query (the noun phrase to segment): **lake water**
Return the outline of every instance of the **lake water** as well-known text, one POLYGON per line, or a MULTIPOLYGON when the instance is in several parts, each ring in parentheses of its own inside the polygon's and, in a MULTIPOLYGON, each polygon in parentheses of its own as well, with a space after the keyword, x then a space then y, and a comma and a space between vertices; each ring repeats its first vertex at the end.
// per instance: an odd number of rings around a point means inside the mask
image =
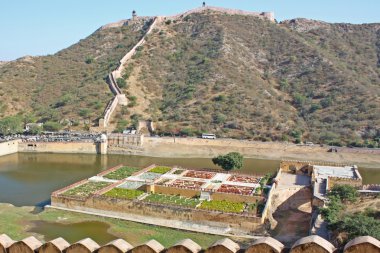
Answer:
POLYGON ((49 241, 61 237, 63 238, 71 244, 88 237, 92 239, 99 244, 102 245, 114 240, 118 238, 117 237, 107 232, 111 225, 101 222, 91 221, 78 223, 66 224, 52 222, 38 221, 33 222, 33 227, 28 231, 44 235, 44 240, 49 241))
MULTIPOLYGON (((94 175, 105 169, 119 164, 123 164, 142 168, 152 164, 165 165, 176 165, 188 168, 217 168, 209 158, 159 158, 138 156, 116 155, 94 155, 70 154, 16 153, 11 155, 0 157, 0 202, 5 203, 10 203, 17 206, 24 206, 43 205, 49 200, 51 192, 66 186, 80 180, 94 175)), ((242 172, 246 173, 261 174, 274 171, 279 167, 279 161, 252 159, 245 159, 242 172)), ((380 183, 380 169, 371 169, 359 168, 365 183, 380 183)))

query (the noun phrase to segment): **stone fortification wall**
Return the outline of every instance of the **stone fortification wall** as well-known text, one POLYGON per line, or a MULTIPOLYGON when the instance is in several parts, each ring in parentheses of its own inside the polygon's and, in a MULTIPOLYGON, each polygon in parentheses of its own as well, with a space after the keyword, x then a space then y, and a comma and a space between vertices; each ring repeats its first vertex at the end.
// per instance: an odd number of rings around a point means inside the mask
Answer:
POLYGON ((124 71, 126 62, 131 59, 133 55, 135 55, 138 48, 146 43, 146 37, 152 32, 154 28, 157 24, 159 20, 159 18, 155 17, 154 16, 153 21, 149 28, 141 40, 124 56, 120 61, 119 67, 116 70, 112 72, 112 74, 114 77, 116 79, 122 76, 122 72, 124 71))
POLYGON ((361 190, 373 191, 377 191, 380 192, 380 184, 370 184, 368 185, 363 185, 361 190))
POLYGON ((109 74, 107 78, 107 82, 109 85, 109 87, 112 93, 116 96, 122 93, 120 88, 119 88, 117 84, 116 79, 114 72, 113 72, 109 74))
POLYGON ((266 219, 270 219, 271 214, 272 206, 273 196, 277 186, 277 182, 279 182, 282 173, 282 169, 280 168, 277 173, 276 177, 273 180, 274 184, 273 182, 272 187, 268 194, 268 195, 264 209, 262 213, 261 222, 264 223, 266 219))
MULTIPOLYGON (((152 252, 199 252, 194 250, 194 244, 198 250, 202 248, 196 243, 188 238, 186 243, 182 240, 165 249, 160 242, 154 241, 147 242, 141 245, 132 245, 122 239, 116 240, 108 243, 101 246, 89 238, 80 241, 71 245, 63 239, 59 238, 46 242, 41 242, 32 236, 19 241, 14 241, 8 235, 4 234, 0 236, 0 252, 24 252, 47 253, 52 253, 67 252, 67 248, 72 252, 85 252, 89 253, 102 252, 131 252, 138 253, 152 252), (152 249, 147 245, 155 245, 156 251, 152 249), (175 245, 181 245, 180 248, 173 246, 175 245), (128 245, 126 250, 125 245, 128 245)), ((200 252, 216 252, 215 249, 217 246, 218 252, 244 252, 248 253, 281 252, 288 252, 282 243, 271 237, 264 237, 253 241, 246 245, 246 249, 233 241, 229 239, 219 240, 200 252)), ((335 248, 331 243, 318 236, 308 236, 297 241, 289 251, 291 253, 332 252, 335 248)), ((375 238, 368 236, 355 238, 347 243, 343 251, 336 250, 345 253, 378 253, 380 250, 380 242, 375 238)))
POLYGON ((2 156, 16 153, 18 152, 18 148, 19 142, 22 140, 11 140, 13 141, 1 142, 0 145, 0 156, 2 156))
POLYGON ((101 214, 109 214, 111 213, 122 218, 131 214, 147 217, 163 219, 167 219, 170 223, 174 221, 189 222, 204 226, 209 226, 213 228, 224 228, 229 227, 232 232, 240 234, 244 233, 249 234, 254 232, 260 234, 263 230, 263 226, 261 223, 261 218, 247 215, 229 213, 225 213, 214 211, 209 211, 198 209, 186 208, 178 206, 163 205, 141 201, 126 200, 109 198, 104 196, 94 196, 84 201, 80 199, 69 198, 57 196, 51 196, 52 206, 68 208, 73 210, 90 211, 101 214))
POLYGON ((103 116, 100 120, 99 118, 99 127, 103 127, 104 128, 108 127, 110 120, 110 119, 118 104, 118 96, 115 96, 108 104, 103 114, 103 116))
POLYGON ((53 153, 74 153, 93 154, 97 154, 101 153, 101 145, 107 145, 102 143, 86 142, 20 142, 18 146, 18 152, 30 152, 53 153))
MULTIPOLYGON (((146 42, 145 37, 150 34, 157 23, 158 19, 154 18, 152 23, 147 31, 141 40, 121 59, 118 68, 114 71, 109 74, 107 78, 107 82, 111 91, 115 96, 115 97, 107 106, 104 112, 103 116, 99 121, 99 127, 106 128, 109 126, 110 119, 118 104, 123 105, 127 105, 128 101, 125 95, 122 91, 118 85, 116 80, 121 77, 125 67, 125 63, 134 55, 139 47, 143 45, 146 42)), ((126 21, 119 21, 119 22, 107 25, 109 27, 116 27, 124 25, 126 21)))
POLYGON ((142 146, 144 138, 144 136, 140 134, 110 134, 107 136, 108 140, 108 144, 111 148, 112 146, 116 147, 121 147, 138 146, 142 146))
POLYGON ((280 166, 282 172, 288 173, 303 174, 307 173, 310 177, 311 176, 313 167, 312 164, 316 164, 308 161, 281 161, 280 166))
POLYGON ((109 29, 112 28, 116 28, 121 27, 129 23, 130 20, 128 19, 123 19, 125 20, 121 20, 116 22, 110 23, 100 27, 99 30, 109 29))
POLYGON ((224 8, 220 7, 206 6, 207 7, 203 7, 197 8, 177 15, 166 17, 175 19, 189 15, 194 13, 198 13, 206 11, 211 11, 220 12, 231 15, 240 15, 253 16, 261 18, 266 19, 272 22, 275 22, 275 17, 273 12, 256 12, 248 11, 233 9, 224 8))
POLYGON ((331 189, 334 185, 338 184, 339 185, 350 185, 359 188, 362 186, 362 180, 360 179, 343 178, 335 177, 328 177, 327 181, 327 185, 328 185, 327 189, 331 189))
POLYGON ((135 22, 137 20, 148 20, 153 18, 150 16, 138 16, 134 18, 136 19, 125 19, 117 21, 118 22, 109 23, 100 27, 98 30, 102 30, 114 28, 118 28, 124 26, 126 26, 130 24, 130 22, 135 22))

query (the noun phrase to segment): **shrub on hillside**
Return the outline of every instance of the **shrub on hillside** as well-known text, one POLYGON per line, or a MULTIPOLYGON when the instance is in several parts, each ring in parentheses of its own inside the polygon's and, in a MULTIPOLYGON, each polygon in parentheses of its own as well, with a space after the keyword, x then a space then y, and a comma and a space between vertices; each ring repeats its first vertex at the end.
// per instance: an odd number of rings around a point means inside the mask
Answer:
POLYGON ((49 121, 44 123, 43 128, 46 131, 51 131, 55 132, 60 130, 62 127, 62 125, 57 122, 49 121))
POLYGON ((15 116, 11 116, 0 119, 0 134, 5 135, 15 134, 20 133, 23 131, 23 126, 22 117, 17 115, 15 116))
POLYGON ((119 86, 119 88, 123 89, 121 88, 126 88, 127 86, 127 85, 126 81, 122 78, 117 78, 116 83, 117 81, 117 85, 119 86))

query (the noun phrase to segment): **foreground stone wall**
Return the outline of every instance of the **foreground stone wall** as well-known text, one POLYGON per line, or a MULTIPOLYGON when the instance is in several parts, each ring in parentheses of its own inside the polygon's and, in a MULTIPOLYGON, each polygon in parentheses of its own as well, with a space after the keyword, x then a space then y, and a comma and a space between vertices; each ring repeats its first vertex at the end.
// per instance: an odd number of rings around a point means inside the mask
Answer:
POLYGON ((310 236, 302 238, 295 243, 291 249, 284 249, 284 245, 280 242, 270 237, 261 238, 254 241, 247 248, 243 248, 238 244, 227 238, 218 241, 211 245, 207 249, 203 249, 196 243, 189 239, 182 240, 175 244, 166 248, 160 243, 154 240, 151 240, 143 244, 133 246, 123 239, 118 239, 101 246, 91 239, 87 238, 70 245, 69 243, 62 238, 58 238, 48 242, 41 242, 32 236, 19 241, 14 241, 8 236, 4 234, 0 236, 0 252, 25 253, 23 252, 38 253, 57 253, 68 252, 72 253, 119 252, 133 252, 140 253, 153 252, 157 253, 162 252, 182 252, 190 252, 194 253, 203 252, 216 252, 221 253, 225 252, 232 253, 240 252, 259 253, 282 253, 286 252, 295 253, 331 253, 335 252, 352 253, 380 253, 380 242, 373 237, 365 236, 356 238, 348 242, 342 251, 336 248, 329 242, 318 236, 310 236))
POLYGON ((11 140, 13 141, 4 142, 0 143, 0 156, 2 156, 10 154, 17 153, 18 151, 18 145, 20 141, 21 140, 11 140))

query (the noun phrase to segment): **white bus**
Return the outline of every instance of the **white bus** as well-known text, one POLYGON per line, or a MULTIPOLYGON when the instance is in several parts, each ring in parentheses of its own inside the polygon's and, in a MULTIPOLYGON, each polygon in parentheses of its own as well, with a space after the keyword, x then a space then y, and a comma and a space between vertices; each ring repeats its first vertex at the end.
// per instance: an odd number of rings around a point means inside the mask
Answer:
POLYGON ((211 134, 203 133, 202 135, 202 139, 216 139, 216 138, 215 134, 211 134))

